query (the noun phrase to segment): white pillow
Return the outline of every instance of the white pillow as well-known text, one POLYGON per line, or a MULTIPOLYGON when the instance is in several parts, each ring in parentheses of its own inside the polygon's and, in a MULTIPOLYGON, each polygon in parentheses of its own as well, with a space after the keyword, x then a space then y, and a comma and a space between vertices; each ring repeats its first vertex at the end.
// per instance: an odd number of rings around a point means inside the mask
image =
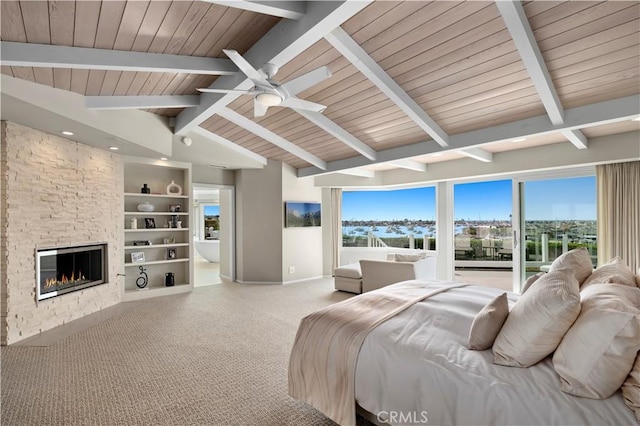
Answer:
POLYGON ((583 247, 583 248, 574 249, 564 253, 553 261, 548 272, 552 272, 560 270, 565 270, 571 272, 576 278, 580 286, 587 279, 592 272, 593 268, 590 255, 587 249, 583 247))
POLYGON ((640 347, 640 309, 635 307, 640 305, 640 289, 616 284, 594 284, 582 292, 582 308, 580 314, 572 327, 568 330, 553 357, 553 366, 561 378, 561 390, 572 395, 597 399, 606 399, 619 389, 631 370, 640 347))
POLYGON ((522 294, 524 294, 531 286, 534 283, 546 273, 542 272, 541 272, 536 274, 529 277, 525 282, 522 288, 521 293, 522 294))
POLYGON ((468 348, 471 350, 485 350, 491 348, 495 339, 503 325, 509 313, 509 306, 506 292, 502 293, 483 307, 481 311, 476 315, 471 326, 468 342, 468 348))
POLYGON ((640 423, 640 355, 637 355, 633 367, 627 378, 621 388, 625 404, 633 411, 639 423, 640 423))
POLYGON ((636 287, 636 280, 632 270, 630 269, 620 257, 614 257, 613 259, 599 267, 586 279, 582 285, 583 290, 587 286, 595 284, 608 283, 613 283, 636 287))
POLYGON ((528 367, 540 361, 553 352, 577 317, 580 311, 580 297, 578 281, 571 273, 565 270, 546 273, 525 293, 518 300, 513 306, 493 345, 494 363, 507 366, 528 367))
POLYGON ((415 262, 424 259, 427 255, 423 253, 421 254, 395 254, 395 256, 394 260, 397 262, 415 262))

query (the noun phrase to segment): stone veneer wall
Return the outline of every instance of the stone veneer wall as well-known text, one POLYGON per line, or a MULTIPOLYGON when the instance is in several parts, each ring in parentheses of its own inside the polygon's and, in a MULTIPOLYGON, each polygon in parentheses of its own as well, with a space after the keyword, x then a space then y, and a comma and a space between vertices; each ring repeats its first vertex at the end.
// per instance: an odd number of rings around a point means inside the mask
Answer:
POLYGON ((0 327, 2 345, 10 344, 119 303, 121 295, 119 272, 123 272, 123 161, 119 155, 42 132, 10 122, 2 122, 0 202, 2 218, 0 253, 0 288, 2 292, 0 327), (35 253, 37 247, 77 245, 100 242, 108 242, 108 283, 36 302, 35 253))

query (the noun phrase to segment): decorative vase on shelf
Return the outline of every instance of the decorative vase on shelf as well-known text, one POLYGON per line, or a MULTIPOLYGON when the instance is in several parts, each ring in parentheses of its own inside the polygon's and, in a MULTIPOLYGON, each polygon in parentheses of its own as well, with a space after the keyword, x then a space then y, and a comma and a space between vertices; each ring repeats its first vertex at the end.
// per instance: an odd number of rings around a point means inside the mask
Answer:
POLYGON ((170 195, 182 195, 182 188, 181 186, 177 184, 172 180, 170 184, 167 187, 167 194, 170 195))
POLYGON ((146 194, 150 194, 150 189, 146 183, 145 183, 141 189, 141 193, 146 194))
POLYGON ((137 220, 136 218, 132 218, 130 221, 131 227, 130 225, 130 229, 137 229, 137 220))
POLYGON ((152 204, 148 202, 143 203, 139 204, 137 206, 138 211, 143 212, 152 212, 155 210, 155 206, 152 204))

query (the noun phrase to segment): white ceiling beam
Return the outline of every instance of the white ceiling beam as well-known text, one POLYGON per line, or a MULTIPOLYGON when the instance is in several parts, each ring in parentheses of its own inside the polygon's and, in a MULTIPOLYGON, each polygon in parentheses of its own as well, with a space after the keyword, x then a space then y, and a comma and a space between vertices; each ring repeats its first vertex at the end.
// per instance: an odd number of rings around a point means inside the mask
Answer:
POLYGON ((389 164, 393 165, 400 168, 421 172, 426 172, 427 168, 427 164, 415 160, 405 159, 390 161, 389 164))
POLYGON ((263 127, 242 115, 228 108, 224 108, 216 113, 231 122, 277 146, 303 160, 322 170, 326 169, 327 165, 325 161, 294 144, 271 131, 263 127))
MULTIPOLYGON (((371 1, 311 1, 306 3, 306 12, 300 20, 283 20, 275 26, 242 56, 255 67, 259 68, 266 63, 272 63, 280 68, 321 39, 328 33, 356 14, 368 5, 371 1)), ((176 121, 176 133, 181 134, 185 133, 206 120, 231 102, 238 98, 241 94, 220 94, 206 93, 201 95, 199 107, 187 108, 178 115, 176 121)), ((210 88, 247 90, 253 86, 243 73, 239 72, 233 75, 221 76, 212 84, 210 88)))
POLYGON ((510 1, 498 0, 495 3, 499 10, 539 95, 544 106, 553 124, 563 124, 563 108, 555 88, 524 10, 519 0, 510 1))
POLYGON ((295 111, 304 117, 354 150, 370 160, 376 160, 376 151, 328 118, 321 113, 296 109, 295 111))
POLYGON ((484 162, 493 162, 493 155, 492 153, 480 148, 468 148, 463 150, 457 151, 460 153, 468 157, 484 162))
POLYGON ((195 106, 199 104, 199 95, 174 95, 152 96, 148 96, 85 96, 85 105, 90 109, 108 110, 109 109, 142 109, 165 108, 181 108, 195 106))
POLYGON ((588 149, 588 140, 584 133, 579 130, 567 130, 561 132, 563 136, 565 136, 576 148, 581 149, 588 149))
POLYGON ((237 0, 203 0, 203 1, 220 5, 254 12, 267 15, 296 20, 302 18, 305 13, 305 5, 303 1, 259 1, 237 0))
POLYGON ((338 27, 330 33, 326 35, 325 39, 373 83, 410 118, 442 147, 448 146, 449 136, 377 63, 370 57, 368 53, 353 40, 342 28, 338 27))
POLYGON ((478 148, 487 143, 511 140, 517 138, 524 137, 529 138, 557 133, 567 130, 575 130, 629 120, 640 114, 640 95, 630 96, 565 110, 565 123, 561 125, 551 125, 547 115, 539 116, 468 132, 454 135, 450 137, 450 146, 446 148, 441 148, 428 141, 377 151, 377 161, 372 161, 360 157, 356 157, 329 162, 326 171, 311 167, 298 170, 298 176, 303 177, 324 174, 341 170, 414 157, 431 153, 464 150, 471 148, 478 148))
POLYGON ((243 155, 264 165, 268 164, 266 158, 231 141, 207 130, 199 126, 198 126, 191 131, 196 133, 218 144, 230 149, 243 155))
POLYGON ((362 169, 351 169, 347 170, 342 170, 338 172, 338 173, 346 175, 369 178, 374 178, 375 176, 375 171, 362 169))
POLYGON ((239 70, 229 59, 197 57, 181 55, 162 54, 75 47, 1 41, 0 46, 0 57, 2 65, 13 66, 101 70, 143 72, 185 73, 192 74, 223 75, 233 74, 239 70))

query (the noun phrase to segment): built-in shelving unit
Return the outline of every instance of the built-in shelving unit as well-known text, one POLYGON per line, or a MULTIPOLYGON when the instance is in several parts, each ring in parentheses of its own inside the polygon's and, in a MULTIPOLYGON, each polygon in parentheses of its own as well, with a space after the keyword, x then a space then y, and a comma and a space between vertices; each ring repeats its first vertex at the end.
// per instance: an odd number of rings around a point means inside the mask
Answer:
POLYGON ((193 243, 189 226, 192 220, 191 166, 187 163, 149 160, 140 158, 126 157, 124 171, 124 255, 125 277, 123 289, 123 300, 132 300, 191 291, 193 287, 193 243), (182 188, 182 194, 167 193, 167 186, 173 181, 182 188), (148 278, 146 287, 140 289, 135 282, 142 277, 140 267, 144 267, 144 272, 148 278), (153 211, 139 211, 138 204, 149 203, 155 207, 153 211), (166 286, 166 274, 173 274, 175 285, 166 286), (152 193, 142 193, 141 189, 145 183, 150 189, 152 193))

